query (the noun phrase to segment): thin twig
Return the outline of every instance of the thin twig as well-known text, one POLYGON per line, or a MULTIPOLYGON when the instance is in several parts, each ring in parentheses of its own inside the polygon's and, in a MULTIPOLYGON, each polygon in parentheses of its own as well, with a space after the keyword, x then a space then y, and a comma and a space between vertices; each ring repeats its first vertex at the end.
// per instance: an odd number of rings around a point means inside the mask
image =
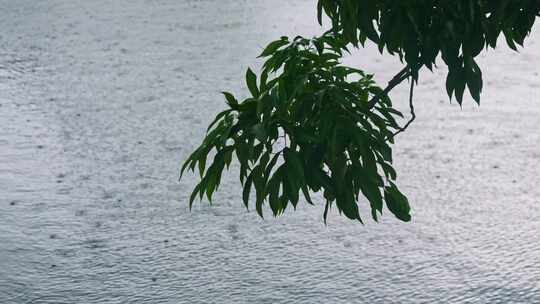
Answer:
POLYGON ((382 97, 387 95, 391 90, 402 82, 410 76, 412 75, 412 73, 413 69, 408 65, 407 66, 395 75, 389 82, 386 88, 382 91, 377 94, 369 100, 368 105, 368 109, 372 109, 382 97))
POLYGON ((409 126, 415 119, 416 118, 413 101, 414 83, 414 78, 413 80, 411 76, 410 82, 411 82, 410 88, 409 99, 409 104, 411 116, 410 120, 402 127, 396 132, 391 136, 394 137, 400 133, 406 130, 409 126))

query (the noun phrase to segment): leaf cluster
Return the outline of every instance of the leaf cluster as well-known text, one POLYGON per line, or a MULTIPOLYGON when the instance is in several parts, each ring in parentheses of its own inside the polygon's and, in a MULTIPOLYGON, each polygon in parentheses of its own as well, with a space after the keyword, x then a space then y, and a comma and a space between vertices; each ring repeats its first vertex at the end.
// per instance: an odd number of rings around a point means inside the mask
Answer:
POLYGON ((321 25, 323 12, 329 16, 332 23, 333 31, 340 34, 347 42, 357 46, 369 40, 377 44, 381 52, 386 49, 392 55, 396 54, 411 67, 420 67, 425 66, 430 69, 435 65, 437 57, 441 56, 449 70, 446 83, 447 93, 451 99, 453 95, 461 105, 466 86, 476 102, 480 103, 480 94, 482 90, 482 73, 474 58, 484 49, 496 47, 499 36, 503 35, 509 47, 516 50, 518 45, 522 46, 540 11, 540 1, 535 0, 378 0, 318 0, 318 18, 321 25))
POLYGON ((311 193, 321 192, 326 200, 324 216, 325 223, 329 210, 333 205, 348 218, 361 221, 359 202, 364 201, 375 221, 382 212, 384 204, 398 218, 404 221, 410 221, 410 209, 408 201, 395 184, 396 173, 392 165, 392 154, 393 132, 399 128, 395 118, 403 115, 393 107, 389 97, 383 93, 375 106, 370 106, 369 101, 373 96, 381 95, 382 89, 375 84, 371 76, 361 70, 341 65, 339 60, 347 49, 347 41, 341 36, 330 32, 318 38, 308 39, 300 37, 290 40, 286 36, 269 44, 260 55, 266 59, 259 77, 248 68, 246 75, 246 83, 251 96, 239 102, 231 93, 223 92, 229 108, 219 114, 209 128, 203 142, 184 163, 182 173, 188 169, 199 172, 201 179, 191 195, 190 208, 196 198, 206 196, 210 201, 219 185, 224 168, 229 167, 233 158, 238 160, 245 207, 249 208, 250 198, 254 198, 256 212, 263 217, 263 204, 268 204, 274 216, 282 214, 290 204, 295 209, 302 197, 312 205, 311 193), (210 166, 206 165, 208 159, 212 159, 210 166))

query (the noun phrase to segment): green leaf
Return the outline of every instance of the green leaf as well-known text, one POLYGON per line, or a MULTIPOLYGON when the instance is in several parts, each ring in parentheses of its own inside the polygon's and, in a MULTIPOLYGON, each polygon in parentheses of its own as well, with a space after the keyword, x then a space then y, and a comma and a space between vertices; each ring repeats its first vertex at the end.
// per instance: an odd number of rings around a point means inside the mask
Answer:
POLYGON ((296 180, 301 183, 305 183, 304 170, 304 166, 303 162, 300 158, 299 154, 295 151, 285 147, 284 152, 284 157, 287 164, 287 167, 292 174, 292 178, 296 180))
POLYGON ((480 96, 482 89, 483 84, 482 83, 482 73, 479 68, 474 59, 470 58, 470 59, 465 61, 467 87, 468 87, 472 97, 480 105, 480 96))
POLYGON ((222 92, 222 93, 225 97, 227 101, 227 103, 230 107, 234 109, 235 108, 238 106, 238 102, 234 96, 231 93, 227 92, 222 92))
POLYGON ((343 213, 347 218, 354 220, 360 220, 360 217, 358 207, 353 197, 342 192, 341 191, 336 198, 336 202, 337 206, 343 213))
POLYGON ((446 79, 446 90, 449 97, 451 99, 453 95, 453 93, 457 85, 458 80, 459 81, 458 77, 458 73, 455 70, 451 69, 450 69, 446 79))
POLYGON ((243 191, 243 201, 246 208, 247 209, 249 210, 249 201, 250 193, 253 181, 253 174, 250 174, 247 178, 245 184, 244 182, 243 191))
POLYGON ((207 154, 202 154, 200 158, 198 160, 199 173, 201 178, 202 178, 205 170, 206 162, 207 158, 207 154))
POLYGON ((371 209, 374 210, 378 210, 376 211, 382 212, 383 205, 382 196, 379 189, 377 185, 364 178, 362 178, 361 181, 360 186, 361 190, 364 195, 369 201, 371 205, 371 209))
POLYGON ((286 173, 287 173, 285 177, 286 183, 283 183, 284 188, 284 192, 291 203, 295 209, 299 200, 299 188, 300 188, 295 178, 291 173, 291 169, 290 171, 288 167, 286 169, 286 173))
POLYGON ((323 0, 318 0, 317 7, 317 18, 319 25, 323 26, 322 25, 323 4, 323 0))
POLYGON ((409 222, 411 220, 410 209, 409 203, 407 198, 400 192, 394 184, 392 184, 385 188, 385 199, 388 209, 399 219, 405 222, 409 222))
POLYGON ((259 90, 257 87, 257 80, 256 76, 253 71, 249 68, 248 67, 246 74, 246 82, 247 86, 253 97, 258 98, 260 94, 259 91, 259 90))
POLYGON ((380 163, 380 164, 384 172, 388 179, 392 180, 396 180, 397 176, 396 172, 393 167, 389 164, 385 162, 380 163))
POLYGON ((265 57, 269 56, 273 54, 280 48, 283 46, 288 44, 289 43, 288 39, 281 39, 272 42, 268 45, 258 57, 265 57))
POLYGON ((198 149, 193 153, 188 157, 188 158, 183 164, 181 169, 180 172, 179 180, 182 178, 183 174, 185 171, 195 160, 194 158, 195 158, 199 151, 199 149, 198 149))
POLYGON ((255 136, 260 142, 265 142, 267 138, 267 133, 263 125, 259 123, 259 124, 254 125, 251 130, 252 132, 255 136))
POLYGON ((200 183, 196 185, 190 197, 189 203, 189 207, 190 211, 191 211, 193 203, 196 197, 198 192, 199 192, 201 186, 200 183))
POLYGON ((327 200, 325 205, 325 209, 323 215, 324 224, 326 225, 327 223, 327 219, 328 213, 331 207, 331 203, 333 203, 329 200, 327 200))
POLYGON ((314 205, 314 204, 309 193, 309 189, 307 185, 305 184, 304 183, 301 187, 301 189, 306 200, 309 204, 314 205))
POLYGON ((264 174, 264 175, 267 179, 270 175, 272 169, 275 165, 276 164, 278 159, 281 154, 281 152, 277 152, 272 158, 266 167, 264 174))
POLYGON ((219 113, 208 127, 207 130, 207 132, 209 132, 215 124, 221 121, 227 114, 231 113, 232 110, 230 109, 224 111, 219 113))
POLYGON ((261 167, 257 167, 257 171, 256 175, 254 177, 254 184, 256 192, 256 211, 261 218, 264 218, 263 214, 262 207, 266 193, 266 189, 264 179, 260 174, 260 170, 258 170, 261 167))
POLYGON ((269 195, 268 202, 272 211, 274 216, 277 216, 282 211, 283 207, 279 198, 280 183, 282 178, 282 167, 280 167, 269 180, 267 186, 269 195))
POLYGON ((503 30, 505 38, 507 44, 512 50, 517 51, 517 47, 514 42, 514 38, 513 33, 511 29, 506 28, 503 30))
POLYGON ((209 172, 207 174, 206 193, 208 201, 211 202, 212 200, 212 196, 215 189, 216 189, 218 177, 218 173, 213 170, 209 170, 209 172))
POLYGON ((271 87, 271 83, 270 86, 269 86, 268 81, 268 72, 265 70, 264 69, 261 73, 260 81, 260 85, 259 87, 261 92, 263 92, 267 90, 269 88, 267 87, 271 87))

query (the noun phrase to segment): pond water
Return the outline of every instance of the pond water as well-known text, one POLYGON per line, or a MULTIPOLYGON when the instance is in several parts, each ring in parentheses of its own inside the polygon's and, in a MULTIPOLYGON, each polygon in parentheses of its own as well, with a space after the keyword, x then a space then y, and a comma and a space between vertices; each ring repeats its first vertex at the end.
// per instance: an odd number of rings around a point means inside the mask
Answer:
MULTIPOLYGON (((0 303, 540 303, 540 113, 540 33, 534 30, 525 49, 518 54, 504 48, 488 52, 481 62, 486 80, 481 108, 468 97, 462 109, 444 96, 444 68, 424 75, 417 91, 417 121, 395 143, 395 160, 401 186, 411 200, 414 215, 412 223, 400 223, 386 212, 381 223, 354 224, 332 213, 327 227, 322 222, 323 201, 316 207, 304 205, 278 219, 268 216, 264 221, 243 208, 235 169, 225 176, 213 206, 198 202, 190 214, 186 202, 197 179, 191 174, 178 183, 178 167, 192 149, 199 144, 207 124, 224 105, 221 89, 246 94, 242 79, 246 67, 261 65, 255 58, 267 42, 284 34, 318 34, 313 1, 153 0, 42 0, 0 0, 0 303)), ((373 71, 382 82, 400 69, 397 59, 382 57, 371 47, 346 60, 351 64, 373 71)), ((392 96, 405 111, 406 88, 400 88, 392 96)))

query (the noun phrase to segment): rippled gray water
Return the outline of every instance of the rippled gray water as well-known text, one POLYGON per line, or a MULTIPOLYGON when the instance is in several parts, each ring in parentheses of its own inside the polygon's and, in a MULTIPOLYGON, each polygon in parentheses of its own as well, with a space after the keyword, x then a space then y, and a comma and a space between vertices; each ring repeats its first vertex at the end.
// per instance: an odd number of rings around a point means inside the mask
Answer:
MULTIPOLYGON (((417 95, 418 121, 397 141, 395 158, 401 184, 414 205, 413 223, 400 223, 387 214, 381 224, 368 223, 365 227, 333 215, 327 228, 321 223, 322 206, 302 208, 281 218, 263 220, 243 210, 234 171, 226 177, 214 205, 198 204, 190 214, 186 206, 190 188, 196 183, 191 175, 178 184, 178 165, 201 140, 206 125, 224 105, 218 91, 228 89, 240 94, 246 92, 240 81, 246 66, 258 64, 254 59, 266 42, 281 35, 299 32, 310 35, 320 31, 315 24, 314 1, 152 0, 79 1, 57 0, 0 0, 0 303, 540 303, 540 133, 537 128, 540 122, 540 33, 535 32, 520 55, 504 50, 489 53, 482 61, 486 85, 480 109, 468 100, 463 110, 446 100, 442 70, 423 78, 417 95)), ((347 61, 376 72, 379 80, 387 79, 400 68, 394 59, 380 57, 370 48, 347 61)), ((407 92, 398 90, 393 97, 402 102, 407 92)))

